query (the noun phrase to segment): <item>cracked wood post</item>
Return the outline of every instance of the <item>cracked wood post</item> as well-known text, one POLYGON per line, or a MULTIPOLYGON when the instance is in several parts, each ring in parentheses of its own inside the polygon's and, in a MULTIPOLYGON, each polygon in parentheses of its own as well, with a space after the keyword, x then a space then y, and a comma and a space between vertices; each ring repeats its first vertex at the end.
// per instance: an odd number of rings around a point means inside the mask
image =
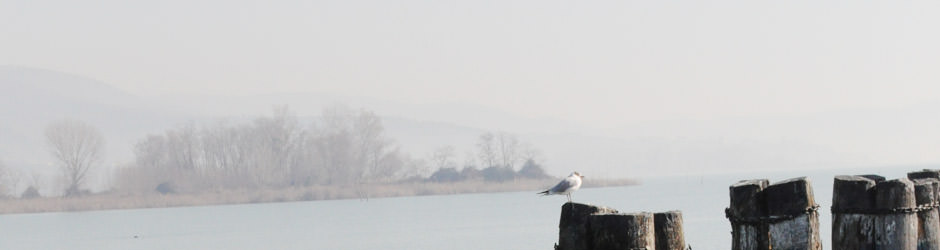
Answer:
POLYGON ((682 227, 683 220, 682 219, 682 215, 680 211, 670 211, 668 212, 654 213, 655 234, 656 250, 686 250, 685 245, 682 227))
POLYGON ((768 229, 769 233, 769 245, 771 249, 780 250, 821 250, 822 248, 819 237, 818 213, 814 210, 818 207, 814 200, 814 196, 810 182, 804 177, 798 177, 774 183, 763 190, 766 201, 767 215, 771 218, 781 218, 782 220, 769 223, 768 229))
POLYGON ((918 250, 927 249, 940 249, 940 224, 940 209, 936 208, 935 206, 940 201, 940 170, 924 169, 920 171, 911 172, 907 174, 909 179, 915 182, 915 191, 916 201, 918 206, 930 205, 934 205, 934 207, 928 211, 922 211, 918 213, 918 250), (925 181, 932 182, 932 189, 928 191, 920 185, 925 181), (932 195, 928 195, 927 192, 932 192, 932 195))
POLYGON ((914 184, 906 178, 898 179, 880 182, 875 185, 875 209, 884 213, 877 216, 875 222, 875 248, 881 250, 913 250, 917 249, 917 217, 915 213, 906 212, 903 210, 912 209, 916 206, 916 199, 914 193, 914 184))
POLYGON ((601 250, 638 249, 644 249, 651 250, 656 249, 655 237, 654 216, 650 213, 643 212, 625 214, 621 213, 613 214, 597 214, 589 216, 589 228, 591 239, 592 249, 601 250))
POLYGON ((832 215, 832 250, 875 250, 875 239, 874 230, 875 216, 864 212, 874 210, 874 188, 877 180, 884 180, 883 176, 879 178, 873 176, 853 176, 841 175, 834 178, 833 186, 832 215))
POLYGON ((730 186, 730 207, 725 211, 731 223, 732 231, 732 250, 764 250, 769 249, 767 238, 767 230, 765 224, 755 223, 750 223, 739 221, 744 218, 759 218, 766 215, 762 192, 768 185, 768 180, 764 179, 759 179, 755 180, 746 180, 740 181, 730 186))
POLYGON ((937 180, 930 178, 914 180, 916 205, 923 208, 928 208, 917 212, 917 219, 918 223, 917 234, 917 250, 940 250, 940 221, 938 215, 937 208, 934 206, 937 202, 937 189, 940 185, 937 180))
POLYGON ((613 209, 605 207, 569 202, 563 205, 560 218, 559 231, 559 239, 555 249, 558 250, 585 250, 592 249, 591 237, 588 226, 589 220, 589 216, 595 214, 599 214, 618 213, 613 209))

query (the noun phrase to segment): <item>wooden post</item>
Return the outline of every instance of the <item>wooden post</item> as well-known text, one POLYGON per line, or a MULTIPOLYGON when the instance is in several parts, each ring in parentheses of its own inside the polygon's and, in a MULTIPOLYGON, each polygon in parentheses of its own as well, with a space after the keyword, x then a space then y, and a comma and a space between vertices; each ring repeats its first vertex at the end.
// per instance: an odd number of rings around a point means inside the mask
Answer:
POLYGON ((619 214, 599 214, 589 216, 589 229, 592 240, 592 249, 602 250, 637 249, 644 249, 651 250, 655 249, 655 239, 654 218, 652 214, 643 212, 645 213, 619 214))
POLYGON ((882 250, 915 250, 917 247, 917 217, 915 213, 909 212, 914 209, 916 202, 913 183, 906 178, 901 178, 877 183, 875 189, 875 209, 883 214, 876 216, 875 231, 876 238, 875 243, 875 248, 882 250))
POLYGON ((802 250, 822 250, 819 235, 818 214, 816 210, 819 206, 815 203, 811 183, 804 177, 800 177, 782 181, 769 186, 763 191, 766 201, 767 214, 769 219, 769 245, 771 249, 802 250))
POLYGON ((918 213, 918 219, 919 223, 918 232, 918 249, 938 249, 938 244, 940 244, 940 233, 934 222, 940 218, 940 210, 936 207, 938 202, 940 202, 940 170, 925 169, 920 171, 911 172, 907 174, 908 178, 915 182, 915 194, 918 206, 927 206, 932 207, 931 212, 925 213, 922 211, 918 213), (918 182, 924 180, 933 180, 933 201, 928 201, 923 187, 919 187, 918 182))
POLYGON ((764 250, 769 249, 766 224, 760 223, 758 220, 766 215, 765 206, 765 202, 762 195, 762 191, 768 186, 768 180, 764 179, 758 179, 756 180, 746 180, 733 184, 730 188, 730 206, 726 211, 726 215, 731 222, 732 230, 732 250, 764 250))
POLYGON ((917 213, 918 226, 917 231, 917 250, 940 250, 940 218, 938 218, 938 214, 936 206, 937 202, 937 189, 940 185, 937 180, 930 178, 914 180, 916 204, 918 208, 922 208, 917 213))
POLYGON ((655 234, 656 250, 686 250, 685 245, 682 227, 682 216, 680 211, 670 211, 668 212, 654 213, 655 234))
POLYGON ((874 207, 874 189, 877 177, 873 179, 860 176, 851 176, 841 175, 834 178, 833 188, 832 213, 832 250, 875 250, 875 237, 874 233, 875 216, 870 214, 874 207))
POLYGON ((561 215, 559 227, 559 242, 554 248, 560 250, 586 250, 591 249, 591 238, 588 226, 589 216, 595 214, 599 214, 618 213, 613 209, 605 207, 569 202, 563 205, 561 215))

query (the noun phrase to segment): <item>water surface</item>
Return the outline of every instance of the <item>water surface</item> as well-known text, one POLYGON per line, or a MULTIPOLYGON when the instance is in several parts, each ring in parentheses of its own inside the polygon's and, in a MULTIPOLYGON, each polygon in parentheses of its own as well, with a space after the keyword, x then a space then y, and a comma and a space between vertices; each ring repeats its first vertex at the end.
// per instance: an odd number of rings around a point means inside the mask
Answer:
MULTIPOLYGON (((523 192, 389 198, 363 200, 344 200, 173 208, 57 213, 0 215, 0 249, 92 249, 96 250, 157 249, 438 249, 551 249, 557 238, 560 208, 567 199, 563 196, 540 197, 533 192, 523 192)), ((830 216, 832 177, 837 174, 881 174, 893 179, 917 168, 885 168, 861 170, 830 170, 706 176, 691 176, 645 179, 637 186, 583 189, 574 194, 575 201, 612 207, 625 212, 682 210, 686 240, 695 249, 730 249, 730 226, 722 211, 728 204, 728 186, 738 180, 754 178, 769 178, 772 182, 803 175, 810 177, 820 208, 821 235, 825 248, 829 248, 830 216)))

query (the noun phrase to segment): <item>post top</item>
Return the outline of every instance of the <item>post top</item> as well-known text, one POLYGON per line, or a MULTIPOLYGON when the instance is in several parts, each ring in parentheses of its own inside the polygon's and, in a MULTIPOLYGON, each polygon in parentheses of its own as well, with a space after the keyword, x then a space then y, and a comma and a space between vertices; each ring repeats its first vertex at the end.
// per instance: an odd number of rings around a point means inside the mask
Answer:
POLYGON ((757 186, 761 188, 763 188, 769 185, 769 181, 766 179, 752 179, 748 180, 741 180, 732 185, 731 188, 732 189, 749 186, 757 186))
POLYGON ((845 175, 841 175, 834 178, 833 185, 832 208, 839 211, 852 210, 869 210, 873 208, 874 198, 872 190, 876 186, 876 181, 863 176, 845 175))
POLYGON ((804 213, 809 209, 817 206, 814 200, 814 197, 810 181, 805 177, 798 177, 780 181, 769 186, 764 190, 767 207, 767 213, 772 216, 791 215, 804 213))
POLYGON ((900 178, 877 183, 875 189, 875 209, 882 209, 914 208, 916 201, 914 194, 914 183, 907 178, 900 178))
POLYGON ((940 170, 939 170, 924 169, 920 171, 910 172, 907 175, 908 178, 913 180, 916 179, 940 179, 940 170))

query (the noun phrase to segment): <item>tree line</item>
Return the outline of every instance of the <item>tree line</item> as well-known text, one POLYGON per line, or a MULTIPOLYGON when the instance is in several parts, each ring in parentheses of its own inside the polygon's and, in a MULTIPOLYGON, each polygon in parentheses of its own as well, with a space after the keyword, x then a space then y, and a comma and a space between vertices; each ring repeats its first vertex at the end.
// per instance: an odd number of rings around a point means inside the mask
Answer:
POLYGON ((409 174, 408 169, 414 168, 415 160, 403 153, 393 140, 387 137, 379 117, 373 112, 362 110, 355 111, 344 107, 333 107, 324 111, 319 119, 305 126, 285 108, 277 108, 271 116, 258 118, 248 122, 234 123, 221 121, 214 125, 201 127, 191 124, 168 130, 162 134, 149 135, 135 146, 136 165, 132 167, 123 169, 118 176, 120 180, 131 181, 118 186, 141 191, 162 185, 161 192, 194 191, 209 189, 275 187, 322 185, 350 185, 393 180, 409 174))
MULTIPOLYGON (((546 178, 537 150, 508 133, 483 133, 460 164, 454 146, 442 146, 425 158, 416 158, 406 153, 386 132, 380 117, 371 111, 350 109, 344 106, 335 106, 323 110, 320 116, 304 123, 286 107, 275 108, 271 115, 243 121, 220 120, 208 125, 198 125, 193 122, 155 134, 147 135, 134 145, 134 162, 114 172, 113 191, 136 193, 153 192, 167 193, 194 192, 227 189, 281 188, 293 186, 347 186, 414 181, 450 182, 467 180, 510 181, 519 178, 546 178)), ((104 138, 97 129, 80 121, 64 120, 51 123, 46 129, 47 145, 60 170, 64 196, 88 194, 84 186, 88 176, 99 165, 103 154, 104 138)), ((30 196, 39 196, 34 182, 27 190, 30 196)), ((0 161, 0 183, 7 176, 0 161)))
POLYGON ((435 182, 453 182, 469 180, 481 180, 495 182, 511 181, 518 178, 533 179, 539 179, 550 178, 538 162, 540 154, 534 147, 521 141, 515 136, 506 132, 494 133, 488 132, 479 136, 475 146, 475 152, 468 152, 468 156, 461 169, 457 168, 457 160, 455 147, 447 146, 439 148, 432 153, 430 159, 437 169, 428 179, 435 182), (521 164, 521 169, 515 169, 521 164))

